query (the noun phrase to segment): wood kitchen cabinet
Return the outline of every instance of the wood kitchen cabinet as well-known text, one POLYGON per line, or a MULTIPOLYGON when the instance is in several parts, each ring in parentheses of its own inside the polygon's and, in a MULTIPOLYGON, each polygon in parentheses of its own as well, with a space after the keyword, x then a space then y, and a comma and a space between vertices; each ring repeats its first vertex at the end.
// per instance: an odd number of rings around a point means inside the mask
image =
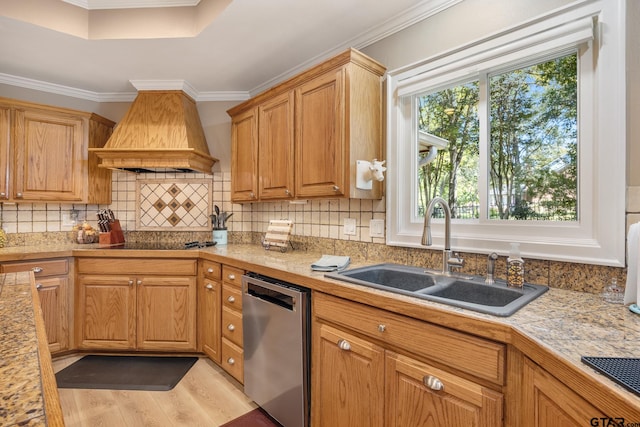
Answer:
POLYGON ((221 295, 222 290, 221 275, 221 264, 206 260, 199 260, 199 267, 198 299, 199 321, 199 332, 201 351, 205 353, 209 358, 218 364, 221 363, 221 295))
POLYGON ((95 114, 8 99, 0 97, 0 149, 2 156, 0 163, 0 173, 2 177, 0 185, 0 201, 23 202, 79 202, 95 204, 107 204, 111 202, 111 171, 97 168, 97 158, 93 155, 89 155, 88 149, 103 146, 110 136, 115 123, 95 114))
POLYGON ((9 262, 3 263, 0 267, 0 273, 6 273, 32 270, 34 274, 48 342, 50 353, 55 354, 69 350, 69 307, 73 306, 69 302, 71 295, 69 290, 71 284, 69 274, 69 259, 53 259, 9 262))
POLYGON ((154 259, 81 258, 77 261, 76 328, 77 341, 79 349, 112 350, 193 351, 197 350, 196 327, 196 260, 154 259))
POLYGON ((222 265, 222 314, 221 366, 232 376, 241 383, 243 383, 244 365, 243 336, 242 305, 242 277, 244 270, 239 269, 226 265, 222 265))
POLYGON ((451 427, 465 425, 495 427, 503 425, 504 399, 502 391, 505 381, 505 349, 504 345, 400 315, 316 292, 312 297, 314 318, 312 326, 312 425, 387 426, 430 425, 451 427))
MULTIPOLYGON (((576 392, 571 389, 542 368, 529 359, 525 359, 523 369, 522 392, 522 414, 521 423, 522 427, 579 427, 593 425, 591 421, 594 417, 599 420, 608 417, 576 392)), ((608 416, 620 416, 623 414, 612 414, 608 416)), ((600 426, 609 424, 596 424, 600 426)))
POLYGON ((382 185, 378 182, 373 183, 371 190, 356 189, 356 160, 382 159, 382 110, 381 77, 386 70, 383 66, 355 50, 351 49, 324 62, 229 110, 232 121, 232 199, 237 202, 299 198, 347 197, 378 200, 382 195, 382 185), (257 182, 250 181, 249 177, 257 177, 257 182))

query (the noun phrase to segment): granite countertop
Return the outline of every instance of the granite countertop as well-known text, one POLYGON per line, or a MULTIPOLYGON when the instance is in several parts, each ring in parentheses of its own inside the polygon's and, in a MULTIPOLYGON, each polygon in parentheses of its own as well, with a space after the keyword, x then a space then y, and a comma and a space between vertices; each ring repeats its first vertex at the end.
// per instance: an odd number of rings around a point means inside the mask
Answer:
POLYGON ((0 376, 2 383, 0 390, 0 425, 5 426, 22 425, 37 426, 53 425, 48 422, 50 414, 46 413, 47 402, 43 382, 43 363, 51 363, 43 360, 42 357, 50 358, 49 354, 41 357, 38 342, 35 313, 33 307, 32 287, 29 272, 0 274, 0 376))
MULTIPOLYGON (((640 358, 640 316, 632 313, 624 306, 604 303, 598 295, 553 288, 509 317, 498 317, 375 289, 325 278, 323 272, 312 272, 309 265, 320 257, 321 253, 293 251, 286 252, 266 251, 260 246, 231 244, 196 250, 159 251, 127 251, 127 256, 166 257, 200 257, 294 282, 312 289, 367 304, 516 346, 520 351, 563 380, 574 378, 578 385, 589 393, 593 386, 603 387, 606 405, 609 397, 623 402, 632 414, 640 414, 640 398, 582 363, 580 356, 626 357, 640 358)), ((101 248, 97 245, 70 245, 66 247, 23 247, 18 250, 11 248, 0 249, 0 262, 18 259, 31 259, 60 256, 114 256, 113 250, 101 248)), ((360 263, 353 261, 351 267, 374 264, 375 262, 360 263)))

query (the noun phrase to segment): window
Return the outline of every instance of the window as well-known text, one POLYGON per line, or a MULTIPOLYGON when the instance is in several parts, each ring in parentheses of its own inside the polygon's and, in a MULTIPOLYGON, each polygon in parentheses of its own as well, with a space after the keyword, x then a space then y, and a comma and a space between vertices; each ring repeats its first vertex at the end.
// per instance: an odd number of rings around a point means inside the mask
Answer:
MULTIPOLYGON (((507 253, 510 242, 520 242, 524 255, 529 257, 618 266, 624 266, 625 123, 624 86, 624 23, 619 2, 584 2, 576 3, 455 51, 388 74, 388 225, 387 244, 419 247, 426 205, 433 196, 444 197, 452 209, 452 249, 458 251, 507 253)), ((434 248, 442 247, 443 225, 433 220, 434 248)), ((442 216, 442 210, 435 209, 434 217, 442 216)))

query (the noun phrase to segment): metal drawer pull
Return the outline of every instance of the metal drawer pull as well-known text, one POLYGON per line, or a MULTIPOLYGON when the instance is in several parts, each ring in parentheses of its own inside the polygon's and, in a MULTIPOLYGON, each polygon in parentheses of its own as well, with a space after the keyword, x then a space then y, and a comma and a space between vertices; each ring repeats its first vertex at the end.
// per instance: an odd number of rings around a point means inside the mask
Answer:
POLYGON ((235 363, 235 362, 234 358, 230 357, 229 357, 227 361, 229 363, 227 364, 234 365, 235 363))
POLYGON ((213 268, 209 267, 207 270, 208 273, 213 273, 214 269, 213 271, 213 268))
POLYGON ((142 280, 137 280, 137 285, 141 285, 142 284, 142 280))
POLYGON ((434 376, 430 375, 424 377, 423 381, 425 385, 426 386, 432 390, 437 391, 443 390, 444 389, 444 385, 441 381, 441 380, 434 376))
POLYGON ((134 282, 133 280, 129 280, 128 283, 129 286, 132 286, 134 282))
POLYGON ((386 325, 382 324, 379 324, 378 327, 378 331, 381 332, 385 332, 386 330, 386 325))
POLYGON ((235 297, 233 296, 228 296, 227 301, 230 303, 234 303, 235 301, 235 297))
POLYGON ((213 285, 210 283, 208 283, 205 287, 207 288, 205 289, 211 290, 213 289, 213 285))
POLYGON ((346 351, 350 351, 351 350, 351 346, 349 342, 343 339, 340 339, 337 344, 339 348, 346 351))
POLYGON ((41 289, 43 285, 41 283, 37 283, 36 285, 36 289, 39 290, 41 289))
POLYGON ((228 277, 229 280, 235 280, 235 275, 233 274, 229 274, 228 277))
POLYGON ((16 198, 23 198, 23 193, 19 192, 16 194, 16 198))
POLYGON ((233 331, 235 330, 235 326, 233 324, 229 324, 227 327, 227 328, 229 331, 233 331))
POLYGON ((41 267, 36 266, 31 270, 35 273, 40 273, 44 271, 45 270, 41 267))
POLYGON ((333 191, 336 192, 338 192, 340 190, 339 186, 335 185, 333 187, 333 191))

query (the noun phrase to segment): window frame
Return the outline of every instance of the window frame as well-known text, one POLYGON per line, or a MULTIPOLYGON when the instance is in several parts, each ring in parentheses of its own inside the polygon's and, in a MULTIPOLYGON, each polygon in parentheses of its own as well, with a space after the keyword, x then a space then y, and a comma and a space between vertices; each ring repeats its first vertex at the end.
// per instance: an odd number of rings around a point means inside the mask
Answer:
MULTIPOLYGON (((497 252, 506 256, 511 242, 520 242, 523 257, 623 267, 625 263, 625 184, 626 120, 624 34, 624 0, 606 1, 585 0, 571 4, 485 38, 406 67, 387 72, 387 87, 387 245, 419 247, 424 218, 417 216, 417 157, 409 154, 417 152, 413 115, 412 95, 466 81, 481 73, 488 75, 514 66, 548 58, 578 47, 579 87, 578 94, 579 128, 578 163, 579 173, 578 222, 488 220, 452 220, 451 242, 453 251, 481 253, 497 252)), ((434 249, 442 249, 444 241, 444 224, 442 220, 434 220, 432 226, 434 249)), ((487 201, 488 169, 480 167, 479 178, 481 205, 487 201)), ((488 145, 481 142, 489 137, 481 135, 480 162, 488 162, 488 145)), ((479 105, 478 113, 481 121, 488 118, 485 105, 479 105)), ((481 132, 488 133, 488 123, 481 123, 481 132)), ((481 84, 480 91, 488 89, 481 84)))

